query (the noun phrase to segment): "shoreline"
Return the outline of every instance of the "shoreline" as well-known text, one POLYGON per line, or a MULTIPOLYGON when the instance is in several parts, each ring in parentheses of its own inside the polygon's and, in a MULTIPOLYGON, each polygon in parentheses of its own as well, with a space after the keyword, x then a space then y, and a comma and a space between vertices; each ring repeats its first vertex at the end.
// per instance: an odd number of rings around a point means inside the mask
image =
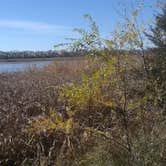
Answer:
POLYGON ((64 61, 69 60, 82 60, 86 58, 87 57, 78 57, 74 56, 76 57, 60 57, 46 58, 20 58, 6 59, 0 59, 0 63, 3 62, 26 62, 41 61, 62 61, 66 60, 64 61))

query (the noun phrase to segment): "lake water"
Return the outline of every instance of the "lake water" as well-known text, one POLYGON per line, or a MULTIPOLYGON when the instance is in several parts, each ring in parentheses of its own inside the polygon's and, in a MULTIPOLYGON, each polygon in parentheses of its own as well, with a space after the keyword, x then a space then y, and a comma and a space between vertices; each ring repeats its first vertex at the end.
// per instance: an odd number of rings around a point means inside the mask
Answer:
POLYGON ((7 72, 12 72, 23 71, 31 67, 35 67, 40 68, 47 66, 50 62, 51 64, 51 61, 33 61, 31 62, 0 62, 0 73, 7 72))

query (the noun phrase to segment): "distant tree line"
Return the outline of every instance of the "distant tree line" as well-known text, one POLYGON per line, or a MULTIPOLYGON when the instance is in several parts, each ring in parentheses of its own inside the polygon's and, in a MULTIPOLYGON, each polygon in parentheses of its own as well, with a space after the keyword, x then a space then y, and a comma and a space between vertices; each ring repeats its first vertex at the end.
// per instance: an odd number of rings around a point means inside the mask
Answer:
POLYGON ((0 59, 13 59, 20 58, 18 59, 23 58, 47 58, 62 57, 69 57, 78 56, 82 55, 82 54, 70 51, 71 52, 67 51, 62 51, 64 50, 58 51, 54 51, 50 50, 52 51, 10 51, 8 52, 0 51, 0 59))
MULTIPOLYGON (((85 50, 69 51, 64 50, 58 51, 54 51, 50 50, 52 51, 10 51, 4 52, 6 51, 0 51, 0 59, 20 59, 37 58, 47 58, 64 57, 73 57, 84 56, 89 55, 89 52, 85 50)), ((135 55, 139 54, 139 50, 131 50, 133 51, 125 50, 111 50, 111 54, 114 55, 119 54, 119 53, 123 55, 124 54, 127 52, 129 53, 127 54, 135 55)), ((148 49, 147 48, 146 53, 150 53, 152 52, 148 49)), ((110 51, 106 49, 105 49, 103 50, 106 52, 110 51)), ((98 55, 97 53, 96 55, 98 55)))

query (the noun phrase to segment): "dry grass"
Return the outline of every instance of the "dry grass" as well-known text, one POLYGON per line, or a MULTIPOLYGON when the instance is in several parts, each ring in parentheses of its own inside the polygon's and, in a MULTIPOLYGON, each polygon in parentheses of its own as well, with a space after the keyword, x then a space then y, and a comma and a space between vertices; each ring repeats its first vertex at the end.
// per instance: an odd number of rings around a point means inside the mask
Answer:
MULTIPOLYGON (((116 70, 107 79, 111 84, 103 89, 102 94, 108 94, 107 98, 117 106, 100 103, 96 104, 92 98, 88 108, 85 104, 79 108, 79 106, 72 107, 72 111, 77 109, 72 118, 72 123, 67 111, 69 101, 65 97, 63 101, 59 101, 59 93, 56 88, 73 83, 83 88, 81 95, 87 94, 84 91, 84 85, 86 90, 93 90, 89 83, 81 85, 81 77, 84 73, 90 78, 94 71, 100 70, 100 64, 94 64, 89 60, 77 60, 58 62, 53 63, 43 69, 32 68, 24 72, 20 72, 12 74, 0 74, 0 161, 0 165, 33 165, 50 166, 55 165, 59 166, 98 165, 127 165, 129 159, 137 161, 139 166, 145 159, 147 163, 165 163, 163 148, 165 145, 165 136, 160 137, 161 130, 164 126, 160 113, 149 97, 148 90, 145 93, 144 71, 142 67, 140 59, 136 57, 128 57, 129 68, 125 70, 128 105, 127 116, 128 119, 127 123, 128 127, 126 131, 123 110, 122 101, 124 81, 123 78, 123 71, 120 72, 122 79, 120 80, 116 70), (137 158, 133 158, 128 150, 128 145, 126 142, 126 135, 125 131, 129 132, 129 137, 132 144, 133 155, 137 158), (148 152, 156 148, 155 152, 148 152), (151 144, 146 144, 147 139, 151 144), (144 146, 148 146, 145 151, 144 146)), ((86 95, 81 97, 81 101, 87 101, 86 95)), ((121 68, 124 64, 124 58, 121 62, 121 68)), ((79 89, 74 90, 75 95, 79 89)), ((116 63, 114 68, 118 68, 116 63)), ((102 84, 103 79, 99 80, 102 84)), ((74 101, 76 104, 78 101, 74 101)))
POLYGON ((79 61, 69 61, 61 63, 56 62, 51 64, 44 69, 40 69, 32 68, 24 72, 12 73, 14 74, 6 73, 0 74, 0 130, 1 136, 13 136, 17 133, 19 134, 21 130, 27 121, 27 117, 36 116, 42 114, 45 110, 51 107, 58 107, 57 102, 57 96, 56 92, 52 88, 58 85, 61 85, 74 80, 79 79, 80 75, 86 70, 88 63, 83 60, 79 61))

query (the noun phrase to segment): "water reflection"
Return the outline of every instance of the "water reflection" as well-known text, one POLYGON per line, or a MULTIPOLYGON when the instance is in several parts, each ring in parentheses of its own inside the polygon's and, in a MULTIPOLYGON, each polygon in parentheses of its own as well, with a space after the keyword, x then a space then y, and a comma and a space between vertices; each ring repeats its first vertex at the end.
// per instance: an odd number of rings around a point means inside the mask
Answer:
POLYGON ((51 64, 51 61, 37 61, 33 62, 0 62, 0 70, 1 74, 3 72, 12 72, 23 71, 31 67, 35 67, 40 68, 47 66, 50 62, 51 64))

